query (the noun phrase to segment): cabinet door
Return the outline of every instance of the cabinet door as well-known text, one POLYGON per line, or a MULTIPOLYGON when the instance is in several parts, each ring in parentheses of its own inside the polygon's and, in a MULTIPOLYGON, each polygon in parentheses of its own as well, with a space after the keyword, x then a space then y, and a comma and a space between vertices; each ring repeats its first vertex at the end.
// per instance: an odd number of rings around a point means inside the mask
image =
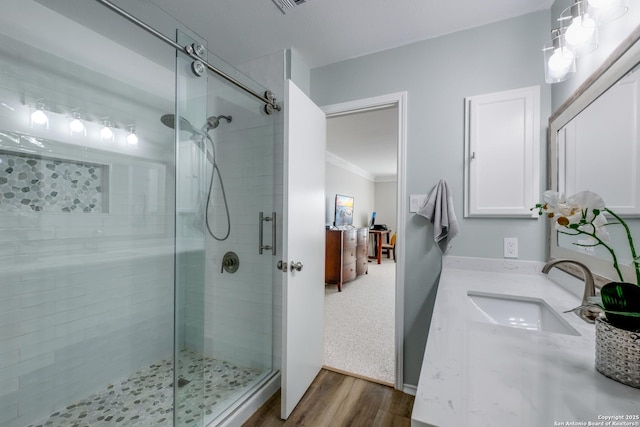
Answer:
POLYGON ((530 208, 539 202, 540 172, 540 87, 537 86, 466 98, 465 121, 465 217, 510 217, 533 216, 530 208))

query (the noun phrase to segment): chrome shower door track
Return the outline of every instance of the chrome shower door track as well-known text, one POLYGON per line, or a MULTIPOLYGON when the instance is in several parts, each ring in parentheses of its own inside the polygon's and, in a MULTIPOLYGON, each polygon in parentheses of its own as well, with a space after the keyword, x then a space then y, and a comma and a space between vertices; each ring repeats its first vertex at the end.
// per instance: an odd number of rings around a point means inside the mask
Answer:
POLYGON ((256 98, 265 103, 265 113, 270 114, 274 111, 281 111, 281 106, 277 103, 270 90, 266 91, 264 95, 260 94, 224 72, 220 70, 208 62, 199 57, 191 45, 186 46, 182 46, 121 8, 107 0, 95 0, 98 2, 133 23, 177 50, 181 51, 198 63, 202 64, 211 71, 256 98))

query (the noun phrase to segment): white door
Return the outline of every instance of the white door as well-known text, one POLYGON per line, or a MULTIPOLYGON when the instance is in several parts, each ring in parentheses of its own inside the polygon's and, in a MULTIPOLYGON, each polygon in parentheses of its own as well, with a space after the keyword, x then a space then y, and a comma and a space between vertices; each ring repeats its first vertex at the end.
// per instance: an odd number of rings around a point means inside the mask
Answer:
POLYGON ((288 265, 284 278, 283 297, 282 401, 281 418, 287 419, 321 368, 323 361, 324 275, 325 239, 325 168, 326 122, 325 113, 312 102, 290 79, 286 89, 284 181, 285 185, 284 196, 285 203, 283 220, 284 242, 283 259, 288 265), (296 263, 300 263, 301 270, 295 269, 296 263))

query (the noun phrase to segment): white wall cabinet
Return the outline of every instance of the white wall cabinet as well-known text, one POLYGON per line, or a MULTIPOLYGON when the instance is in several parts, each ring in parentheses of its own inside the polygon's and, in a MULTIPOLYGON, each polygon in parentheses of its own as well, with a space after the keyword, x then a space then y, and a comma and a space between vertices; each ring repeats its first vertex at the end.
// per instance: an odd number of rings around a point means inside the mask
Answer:
POLYGON ((530 208, 539 202, 540 192, 540 86, 535 86, 507 91, 469 97, 465 98, 465 217, 532 217, 530 208))

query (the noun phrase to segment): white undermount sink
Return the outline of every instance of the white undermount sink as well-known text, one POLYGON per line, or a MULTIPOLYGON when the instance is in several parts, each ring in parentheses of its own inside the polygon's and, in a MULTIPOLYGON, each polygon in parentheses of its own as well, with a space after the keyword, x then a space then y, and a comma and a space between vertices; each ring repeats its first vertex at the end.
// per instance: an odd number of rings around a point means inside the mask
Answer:
POLYGON ((557 333, 576 336, 580 335, 575 329, 543 300, 538 298, 499 294, 472 291, 468 291, 467 294, 473 304, 488 323, 502 325, 516 328, 557 333))

